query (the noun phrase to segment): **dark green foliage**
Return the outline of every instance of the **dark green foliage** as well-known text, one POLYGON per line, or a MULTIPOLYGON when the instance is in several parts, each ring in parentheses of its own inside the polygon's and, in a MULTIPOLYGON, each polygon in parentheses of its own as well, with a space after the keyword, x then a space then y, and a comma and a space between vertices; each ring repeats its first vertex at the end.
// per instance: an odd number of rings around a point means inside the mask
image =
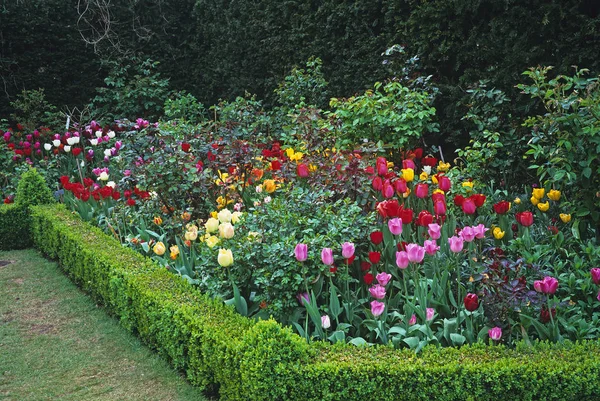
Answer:
POLYGON ((15 199, 16 203, 26 208, 30 206, 54 203, 55 200, 43 176, 34 168, 31 168, 22 174, 20 178, 15 199))
POLYGON ((28 218, 27 208, 21 205, 9 204, 9 205, 0 205, 0 250, 23 249, 31 246, 31 240, 29 235, 28 218))
POLYGON ((16 111, 11 116, 12 120, 17 122, 22 125, 24 130, 30 132, 40 127, 47 127, 53 129, 58 129, 63 121, 61 115, 57 110, 55 106, 49 103, 46 99, 44 89, 36 90, 24 90, 18 95, 16 100, 10 103, 11 107, 16 111))

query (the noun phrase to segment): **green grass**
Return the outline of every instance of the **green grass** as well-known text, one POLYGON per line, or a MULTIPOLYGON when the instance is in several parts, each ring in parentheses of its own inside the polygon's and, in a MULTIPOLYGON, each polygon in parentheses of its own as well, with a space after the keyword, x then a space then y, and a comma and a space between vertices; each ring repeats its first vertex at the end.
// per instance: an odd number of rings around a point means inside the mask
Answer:
POLYGON ((198 390, 190 385, 162 360, 121 327, 68 279, 55 264, 44 259, 34 250, 0 252, 0 260, 14 262, 0 267, 0 400, 78 400, 206 400, 198 390))

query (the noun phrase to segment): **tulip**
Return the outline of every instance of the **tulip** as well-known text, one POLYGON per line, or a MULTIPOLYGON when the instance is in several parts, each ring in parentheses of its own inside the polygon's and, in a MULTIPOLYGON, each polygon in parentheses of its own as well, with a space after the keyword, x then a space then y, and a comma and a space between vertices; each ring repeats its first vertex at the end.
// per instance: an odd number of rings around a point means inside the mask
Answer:
POLYGON ((380 178, 382 177, 376 176, 372 181, 372 186, 375 191, 381 191, 383 188, 383 180, 380 178))
POLYGON ((516 213, 515 216, 517 222, 523 226, 528 227, 532 225, 533 223, 533 215, 530 211, 526 211, 524 212, 516 213))
POLYGON ((383 176, 385 176, 388 172, 388 167, 386 159, 383 157, 378 157, 376 161, 376 166, 378 175, 383 176))
POLYGON ((296 298, 297 298, 299 303, 302 305, 304 305, 304 303, 308 303, 310 302, 310 298, 309 294, 305 292, 306 293, 301 293, 297 294, 296 298))
POLYGON ((475 232, 472 227, 468 226, 466 227, 465 227, 460 231, 459 236, 466 242, 471 242, 474 240, 475 236, 475 232))
POLYGON ((205 224, 205 228, 207 233, 211 233, 217 231, 219 227, 219 220, 216 219, 216 218, 210 217, 205 224))
POLYGON ((206 241, 207 246, 212 249, 215 246, 220 242, 219 238, 213 235, 209 235, 206 241))
POLYGON ((474 232, 475 232, 475 236, 477 239, 481 239, 485 238, 485 234, 489 229, 484 226, 484 224, 477 224, 479 225, 475 226, 472 227, 474 232))
POLYGON ((502 335, 502 329, 499 327, 495 327, 487 331, 490 338, 494 341, 498 341, 501 339, 502 335))
POLYGON ((545 193, 545 189, 543 188, 534 188, 532 191, 532 197, 536 198, 539 202, 540 201, 543 199, 545 193))
POLYGON ((464 196, 459 194, 460 195, 456 195, 453 199, 455 205, 461 207, 462 209, 462 206, 465 200, 465 198, 464 196))
POLYGON ((509 211, 511 207, 511 203, 506 201, 501 201, 493 205, 493 207, 494 211, 498 214, 505 214, 509 211))
POLYGON ((52 141, 52 143, 54 146, 55 147, 59 147, 61 143, 61 141, 57 139, 56 139, 52 141))
POLYGON ((52 147, 52 145, 48 143, 46 143, 44 144, 44 148, 46 151, 50 151, 52 147))
POLYGON ((372 273, 367 273, 363 276, 363 280, 366 285, 371 285, 374 279, 374 277, 372 273))
POLYGON ((384 312, 385 308, 385 304, 374 300, 370 303, 371 305, 371 312, 375 317, 379 316, 384 312))
POLYGON ((440 238, 441 236, 441 225, 440 227, 437 223, 433 223, 428 225, 428 233, 431 239, 436 240, 440 238))
POLYGON ((549 208, 549 201, 544 202, 546 203, 541 203, 541 202, 537 204, 538 209, 543 212, 546 212, 549 208))
POLYGON ((236 211, 232 213, 231 223, 235 224, 239 223, 243 214, 239 211, 236 211))
POLYGON ((381 253, 379 252, 369 252, 369 254, 368 256, 371 263, 376 264, 380 262, 381 257, 381 253))
POLYGON ((173 260, 175 260, 179 254, 180 253, 179 249, 177 245, 174 245, 169 248, 170 250, 170 258, 173 260))
POLYGON ((265 180, 263 183, 263 189, 268 193, 273 193, 276 189, 276 185, 274 180, 270 179, 269 180, 265 180))
POLYGON ((555 201, 559 201, 561 196, 561 191, 552 189, 552 190, 549 191, 547 195, 550 200, 555 201))
POLYGON ((559 216, 562 222, 565 223, 565 224, 570 222, 571 220, 571 214, 567 214, 561 213, 559 216))
POLYGON ((437 180, 438 180, 438 188, 445 192, 449 191, 451 187, 451 181, 448 177, 444 176, 438 176, 437 180))
POLYGON ((434 204, 434 213, 438 216, 444 216, 446 213, 446 203, 442 201, 435 201, 434 204))
POLYGON ((495 227, 493 230, 493 235, 495 239, 500 240, 504 237, 505 233, 506 232, 502 231, 500 227, 495 227))
POLYGON ((302 178, 307 178, 309 175, 309 170, 307 165, 303 163, 302 163, 297 166, 297 175, 302 178))
POLYGON ((416 324, 417 318, 416 320, 416 316, 417 315, 413 314, 410 319, 409 321, 409 325, 411 325, 411 326, 415 324, 416 324))
POLYGON ((395 192, 394 188, 391 184, 389 180, 385 180, 381 191, 384 198, 388 199, 393 197, 395 192))
POLYGON ((159 225, 161 225, 163 221, 161 217, 157 216, 153 219, 154 224, 159 225))
POLYGON ((478 298, 476 294, 468 293, 464 298, 464 303, 465 309, 471 312, 475 311, 478 307, 479 305, 478 298))
POLYGON ((597 300, 600 301, 600 289, 597 296, 597 300))
POLYGON ((229 239, 233 237, 234 235, 234 228, 232 224, 230 223, 223 223, 219 225, 219 236, 222 238, 229 239))
POLYGON ((371 242, 375 245, 379 245, 383 240, 383 232, 379 231, 375 231, 370 234, 370 238, 371 242))
POLYGON ((541 282, 539 286, 540 288, 540 292, 542 293, 551 295, 555 293, 558 287, 558 280, 555 278, 548 276, 546 276, 541 282))
POLYGON ((450 246, 450 250, 453 252, 457 253, 462 251, 463 249, 464 243, 462 238, 455 236, 451 236, 453 237, 448 238, 448 241, 450 246))
POLYGON ((471 198, 466 198, 462 203, 462 209, 465 214, 471 215, 475 213, 476 211, 476 206, 474 202, 471 198))
POLYGON ((464 189, 465 187, 468 192, 472 191, 474 185, 473 182, 469 181, 466 181, 462 183, 462 186, 464 189))
POLYGON ((232 213, 227 209, 222 209, 217 215, 219 222, 223 223, 227 223, 231 222, 232 218, 232 213))
POLYGON ((530 199, 531 203, 535 206, 537 206, 539 204, 540 200, 533 196, 530 199))
POLYGON ((409 262, 408 255, 406 251, 398 251, 400 252, 396 252, 396 264, 400 269, 404 269, 408 266, 409 262))
POLYGON ((371 296, 377 299, 382 299, 385 297, 386 293, 385 288, 378 284, 368 289, 371 295, 371 296))
POLYGON ((425 252, 425 248, 420 246, 417 244, 408 244, 406 247, 406 253, 407 251, 409 261, 415 263, 421 263, 424 258, 425 252))
POLYGON ((427 184, 423 183, 420 183, 416 185, 415 190, 415 194, 418 198, 422 199, 427 197, 428 196, 429 188, 427 184))
POLYGON ((437 244, 435 240, 425 240, 424 245, 425 252, 430 255, 434 255, 440 248, 437 244))
POLYGON ((551 314, 553 319, 556 315, 556 309, 554 308, 553 307, 549 313, 547 306, 546 308, 546 305, 543 305, 540 312, 540 321, 543 323, 548 323, 551 319, 550 313, 551 314))
POLYGON ((590 272, 593 282, 598 285, 600 284, 600 268, 592 268, 590 272))
POLYGON ((393 182, 393 185, 395 189, 398 194, 402 194, 406 192, 407 192, 407 182, 403 178, 399 178, 401 179, 398 179, 393 182))
POLYGON ((349 242, 346 242, 342 244, 342 256, 346 259, 353 257, 355 252, 355 248, 354 244, 349 242))
POLYGON ((402 220, 399 218, 393 218, 388 221, 388 227, 390 231, 393 235, 401 235, 403 227, 402 224, 402 220))
POLYGON ((433 308, 426 308, 426 320, 429 321, 433 320, 435 313, 435 309, 433 308))
POLYGON ((323 248, 321 253, 321 257, 322 261, 324 264, 329 266, 333 265, 334 261, 333 254, 333 250, 330 248, 323 248))
POLYGON ((154 253, 159 256, 163 256, 166 251, 166 248, 163 242, 158 242, 154 245, 153 249, 154 253))
POLYGON ((227 267, 233 264, 233 258, 232 251, 229 249, 225 249, 221 248, 219 251, 218 258, 217 258, 219 265, 223 267, 227 267))
POLYGON ((385 287, 388 284, 392 277, 392 275, 385 272, 382 272, 378 274, 377 273, 376 278, 379 284, 380 285, 385 287))
POLYGON ((440 160, 438 165, 437 170, 441 172, 447 172, 450 168, 450 163, 445 163, 441 160, 440 160))
POLYGON ((331 325, 330 318, 328 315, 323 315, 325 316, 321 316, 321 324, 323 329, 327 329, 330 328, 331 325))
POLYGON ((423 227, 427 226, 433 222, 433 216, 426 210, 422 210, 419 214, 416 221, 416 225, 419 226, 423 226, 423 227))
POLYGON ((410 168, 405 168, 401 170, 402 174, 402 178, 407 182, 412 182, 414 179, 414 169, 410 168))

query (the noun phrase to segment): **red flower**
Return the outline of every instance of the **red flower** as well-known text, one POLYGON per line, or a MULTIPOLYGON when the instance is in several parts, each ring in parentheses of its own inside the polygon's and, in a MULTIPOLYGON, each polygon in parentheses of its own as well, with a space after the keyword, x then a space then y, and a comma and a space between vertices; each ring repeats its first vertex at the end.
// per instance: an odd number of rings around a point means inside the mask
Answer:
POLYGON ((309 170, 306 164, 302 163, 297 166, 297 175, 302 178, 307 178, 309 175, 309 170))
POLYGON ((109 186, 104 186, 106 187, 103 187, 98 191, 102 198, 106 198, 111 197, 113 192, 113 188, 109 186))
POLYGON ((434 167, 437 165, 437 160, 435 157, 431 156, 427 156, 423 158, 422 158, 421 162, 423 166, 427 166, 434 167))
POLYGON ((381 178, 382 177, 377 176, 373 179, 372 184, 372 186, 374 190, 379 191, 381 191, 383 187, 383 182, 381 178))
POLYGON ((375 231, 370 234, 370 238, 371 242, 375 245, 379 245, 383 240, 383 232, 379 231, 375 231))
POLYGON ((277 160, 275 160, 271 162, 271 170, 276 171, 282 170, 281 169, 281 162, 277 160))
POLYGON ((335 274, 337 271, 337 267, 336 267, 332 265, 331 267, 330 265, 330 270, 329 268, 330 273, 335 274))
POLYGON ((84 201, 88 201, 88 200, 90 196, 90 192, 87 190, 85 190, 80 193, 80 199, 84 201))
POLYGON ((94 183, 93 179, 87 177, 83 179, 83 183, 85 187, 91 187, 94 183))
POLYGON ((353 263, 355 259, 355 256, 357 255, 352 255, 350 258, 346 259, 346 264, 349 265, 353 263))
POLYGON ((416 185, 415 189, 415 193, 416 197, 422 199, 427 197, 428 196, 429 188, 427 184, 423 183, 420 183, 416 185))
POLYGON ((549 226, 547 227, 549 231, 551 231, 553 235, 555 235, 559 233, 559 231, 557 227, 555 226, 549 226))
POLYGON ((464 298, 464 305, 467 310, 472 312, 476 310, 479 307, 478 298, 476 294, 468 293, 464 298))
POLYGON ((425 210, 424 210, 420 212, 416 221, 416 225, 419 226, 423 227, 427 227, 428 225, 433 223, 433 217, 429 211, 425 210))
POLYGON ((384 176, 388 173, 387 160, 383 157, 378 157, 376 161, 376 166, 378 175, 383 176, 384 176))
POLYGON ((372 273, 368 273, 363 276, 363 280, 366 285, 371 285, 374 279, 374 277, 372 273))
POLYGON ((63 188, 70 182, 70 178, 68 176, 64 176, 64 175, 60 177, 60 181, 63 188))
POLYGON ((189 143, 185 143, 185 142, 181 144, 181 148, 185 153, 189 152, 191 145, 189 143))
POLYGON ((391 184, 389 180, 385 180, 384 184, 383 182, 383 187, 381 190, 382 195, 387 199, 393 197, 394 193, 394 189, 391 184))
POLYGON ((446 206, 445 202, 441 201, 435 201, 434 204, 434 213, 438 216, 442 216, 446 214, 446 206))
POLYGON ((501 201, 493 205, 493 207, 494 211, 498 214, 505 214, 509 211, 510 207, 510 203, 507 201, 501 201))
POLYGON ((381 253, 379 252, 369 252, 369 259, 371 263, 376 264, 380 262, 381 257, 381 253))
MULTIPOLYGON (((550 314, 546 305, 543 305, 540 312, 540 321, 543 323, 547 323, 551 320, 550 315, 550 314)), ((552 307, 551 311, 553 319, 556 315, 556 309, 552 307)))
POLYGON ((132 195, 132 191, 130 190, 125 190, 124 193, 124 197, 128 199, 130 199, 132 195))
POLYGON ((525 227, 530 227, 533 223, 533 215, 530 211, 526 211, 524 212, 520 212, 515 214, 515 217, 518 223, 525 227))
MULTIPOLYGON (((377 210, 380 215, 384 218, 389 218, 400 217, 401 207, 396 199, 392 199, 394 200, 389 200, 381 202, 377 205, 377 210)), ((403 220, 404 223, 404 217, 403 220)))
POLYGON ((447 177, 442 175, 438 175, 438 184, 439 188, 445 192, 449 191, 451 187, 451 180, 447 177))
POLYGON ((464 213, 470 215, 474 214, 476 211, 476 206, 474 202, 471 198, 465 198, 461 206, 464 213))
POLYGON ((370 269, 372 265, 368 262, 366 261, 362 261, 361 264, 361 271, 366 271, 370 269))
POLYGON ((407 190, 407 184, 405 180, 406 179, 401 178, 394 181, 393 184, 396 191, 399 195, 405 193, 407 190))
POLYGON ((486 197, 485 195, 481 194, 474 194, 470 196, 469 199, 472 199, 476 207, 481 207, 485 203, 486 197))
POLYGON ((132 207, 136 205, 136 201, 134 199, 130 198, 129 198, 126 203, 127 205, 132 207))
POLYGON ((463 203, 465 199, 463 195, 456 195, 454 198, 454 202, 456 206, 462 207, 463 203))
POLYGON ((114 191, 112 194, 112 198, 115 200, 119 200, 121 195, 119 191, 114 191))
POLYGON ((398 217, 400 217, 403 223, 404 224, 408 224, 412 223, 413 219, 413 210, 411 209, 404 209, 401 205, 400 210, 400 212, 398 217))
POLYGON ((81 155, 82 149, 80 148, 74 148, 72 149, 72 153, 74 156, 78 156, 80 153, 81 155))
POLYGON ((369 166, 364 169, 364 172, 369 175, 373 175, 374 173, 374 168, 371 166, 369 166))

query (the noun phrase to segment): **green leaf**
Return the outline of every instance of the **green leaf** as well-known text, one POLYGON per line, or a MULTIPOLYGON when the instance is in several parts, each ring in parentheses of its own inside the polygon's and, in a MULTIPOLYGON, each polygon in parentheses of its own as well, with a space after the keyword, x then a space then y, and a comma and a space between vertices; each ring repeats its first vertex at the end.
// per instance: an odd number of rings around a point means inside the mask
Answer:
POLYGON ((466 340, 466 339, 464 336, 457 333, 451 333, 450 336, 452 343, 455 346, 459 346, 463 345, 466 340))

